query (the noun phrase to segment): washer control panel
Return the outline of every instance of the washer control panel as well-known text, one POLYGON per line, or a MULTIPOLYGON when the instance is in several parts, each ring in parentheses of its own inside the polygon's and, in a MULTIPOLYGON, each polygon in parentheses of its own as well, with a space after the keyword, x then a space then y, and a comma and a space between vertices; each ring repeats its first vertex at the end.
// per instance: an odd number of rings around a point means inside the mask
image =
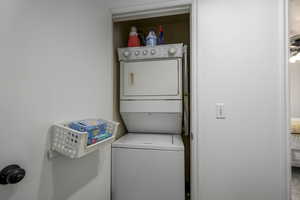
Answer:
POLYGON ((183 57, 183 44, 181 43, 179 44, 158 45, 156 46, 150 47, 152 46, 138 47, 118 48, 119 61, 129 61, 134 60, 149 59, 170 58, 175 57, 173 58, 178 58, 183 57))

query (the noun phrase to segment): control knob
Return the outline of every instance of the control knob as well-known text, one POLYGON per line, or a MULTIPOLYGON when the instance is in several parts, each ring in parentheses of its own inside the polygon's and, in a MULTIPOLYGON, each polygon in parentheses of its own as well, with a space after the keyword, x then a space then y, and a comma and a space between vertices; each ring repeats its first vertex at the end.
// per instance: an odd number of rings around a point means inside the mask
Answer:
POLYGON ((176 53, 176 49, 174 48, 170 48, 168 51, 170 55, 174 55, 176 53))
POLYGON ((146 50, 144 50, 143 53, 143 55, 147 55, 148 51, 146 50))
POLYGON ((130 51, 124 51, 123 54, 125 57, 129 57, 130 55, 130 51))
POLYGON ((151 51, 152 56, 153 55, 157 52, 153 49, 151 51))

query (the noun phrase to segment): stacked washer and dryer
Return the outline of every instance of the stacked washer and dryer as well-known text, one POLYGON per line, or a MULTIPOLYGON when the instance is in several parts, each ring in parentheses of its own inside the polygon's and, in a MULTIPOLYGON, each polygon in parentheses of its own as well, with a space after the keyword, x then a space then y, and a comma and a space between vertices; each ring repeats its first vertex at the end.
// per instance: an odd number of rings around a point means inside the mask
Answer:
POLYGON ((128 133, 123 136, 112 144, 112 200, 185 200, 184 147, 181 134, 184 127, 188 134, 188 108, 184 109, 184 104, 188 105, 188 100, 184 100, 184 88, 186 88, 187 78, 186 61, 185 57, 186 47, 181 44, 173 44, 148 47, 119 48, 118 52, 120 64, 120 112, 128 133))

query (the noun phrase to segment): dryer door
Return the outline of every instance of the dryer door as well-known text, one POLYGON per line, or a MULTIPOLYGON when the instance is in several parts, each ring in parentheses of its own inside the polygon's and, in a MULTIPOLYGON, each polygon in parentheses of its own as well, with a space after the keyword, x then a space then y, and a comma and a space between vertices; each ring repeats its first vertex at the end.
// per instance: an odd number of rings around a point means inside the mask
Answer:
POLYGON ((121 62, 121 99, 162 99, 160 98, 169 99, 176 99, 181 98, 181 59, 168 59, 164 60, 160 60, 128 62, 121 62))

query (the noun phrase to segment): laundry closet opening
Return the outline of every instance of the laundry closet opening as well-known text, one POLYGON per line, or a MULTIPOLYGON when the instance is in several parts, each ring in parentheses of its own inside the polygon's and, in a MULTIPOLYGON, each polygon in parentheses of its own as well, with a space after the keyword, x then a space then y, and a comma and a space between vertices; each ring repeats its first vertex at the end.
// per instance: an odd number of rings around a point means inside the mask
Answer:
POLYGON ((118 140, 112 145, 112 200, 134 200, 147 195, 147 199, 156 199, 175 200, 190 199, 190 129, 190 30, 190 12, 147 18, 143 17, 130 20, 117 20, 113 22, 113 40, 114 104, 114 120, 121 122, 117 136, 118 140), (159 32, 163 32, 163 44, 158 44, 151 46, 147 46, 147 37, 150 31, 154 32, 159 39, 159 32), (139 40, 139 47, 128 47, 129 33, 136 30, 132 27, 136 28, 139 40), (148 162, 153 164, 149 167, 142 165, 148 162), (130 173, 134 168, 134 176, 130 173), (179 143, 183 144, 181 149, 179 143), (142 153, 146 149, 150 150, 142 153))

